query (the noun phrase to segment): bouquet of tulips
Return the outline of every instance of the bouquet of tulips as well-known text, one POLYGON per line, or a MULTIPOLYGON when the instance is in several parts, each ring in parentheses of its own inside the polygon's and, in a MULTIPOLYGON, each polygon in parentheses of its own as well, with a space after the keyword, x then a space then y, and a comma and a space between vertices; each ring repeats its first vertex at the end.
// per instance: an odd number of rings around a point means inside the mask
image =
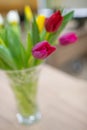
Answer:
MULTIPOLYGON (((62 11, 59 10, 53 13, 50 17, 46 17, 42 15, 34 16, 33 15, 31 9, 28 7, 26 7, 25 10, 25 23, 27 31, 27 37, 25 43, 22 42, 21 37, 21 28, 19 22, 20 21, 11 21, 7 20, 7 21, 2 27, 0 24, 0 68, 6 70, 21 70, 27 68, 28 68, 41 64, 43 61, 45 59, 50 55, 56 50, 56 46, 59 42, 60 45, 67 45, 73 43, 74 43, 77 41, 77 37, 75 33, 67 33, 60 37, 60 35, 63 30, 66 26, 67 24, 72 18, 74 14, 74 11, 72 11, 68 13, 65 15, 62 14, 62 11)), ((9 20, 9 15, 8 18, 9 20)))

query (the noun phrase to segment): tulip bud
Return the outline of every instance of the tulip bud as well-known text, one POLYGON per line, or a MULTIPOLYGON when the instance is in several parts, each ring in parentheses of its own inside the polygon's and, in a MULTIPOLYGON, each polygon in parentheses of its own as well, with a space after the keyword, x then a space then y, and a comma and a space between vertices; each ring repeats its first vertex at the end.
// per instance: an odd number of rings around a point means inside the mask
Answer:
POLYGON ((37 20, 37 24, 40 32, 42 32, 43 28, 44 28, 45 20, 45 16, 41 15, 38 15, 37 19, 35 20, 37 20))
POLYGON ((12 10, 10 11, 9 11, 7 15, 7 19, 8 23, 13 24, 15 25, 16 23, 16 25, 19 24, 20 20, 19 15, 17 11, 12 10))
POLYGON ((74 33, 73 32, 65 34, 59 38, 59 42, 61 46, 62 44, 64 46, 70 44, 75 43, 78 39, 77 35, 74 33))
POLYGON ((25 16, 27 21, 32 21, 33 16, 32 11, 30 7, 31 6, 26 5, 28 6, 25 6, 24 10, 25 16))
POLYGON ((20 37, 20 27, 19 22, 20 24, 20 18, 18 12, 14 10, 12 10, 8 12, 7 16, 7 20, 10 26, 15 33, 20 37))
POLYGON ((47 32, 53 32, 57 31, 60 26, 61 25, 63 20, 63 16, 61 16, 61 12, 59 11, 56 12, 50 16, 50 17, 46 19, 45 24, 45 28, 47 32))
POLYGON ((38 43, 33 47, 32 52, 33 56, 37 59, 45 59, 46 58, 57 49, 56 48, 55 46, 51 46, 47 41, 43 41, 38 43))

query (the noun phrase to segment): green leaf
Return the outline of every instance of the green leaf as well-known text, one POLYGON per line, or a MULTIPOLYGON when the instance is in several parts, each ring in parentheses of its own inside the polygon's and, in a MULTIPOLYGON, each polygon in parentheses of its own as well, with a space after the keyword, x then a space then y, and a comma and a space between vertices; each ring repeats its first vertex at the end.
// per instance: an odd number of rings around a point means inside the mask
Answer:
POLYGON ((12 56, 11 55, 11 54, 7 48, 2 45, 0 45, 0 58, 4 63, 5 61, 5 65, 6 63, 10 68, 15 69, 16 69, 16 66, 12 56))
POLYGON ((0 38, 0 45, 6 46, 5 45, 5 43, 1 37, 0 38))
POLYGON ((33 45, 34 45, 39 42, 40 42, 40 36, 38 26, 36 22, 36 21, 35 17, 33 17, 32 30, 32 35, 33 45))
POLYGON ((25 65, 26 59, 26 55, 25 50, 19 38, 13 30, 9 27, 6 28, 6 31, 7 35, 6 33, 7 38, 6 36, 7 42, 7 46, 9 49, 11 53, 13 58, 15 61, 18 68, 18 69, 22 69, 25 65))
POLYGON ((6 32, 5 28, 1 29, 0 30, 0 36, 2 40, 6 43, 7 39, 6 41, 6 32))
POLYGON ((40 37, 41 41, 43 41, 46 37, 46 35, 47 33, 45 29, 41 32, 40 37))
POLYGON ((28 32, 27 39, 27 61, 31 55, 33 45, 32 40, 31 34, 29 33, 28 32))
POLYGON ((70 12, 64 16, 64 20, 61 26, 58 31, 58 34, 60 34, 66 26, 69 21, 73 18, 74 12, 75 11, 72 11, 70 12))
POLYGON ((34 59, 34 66, 38 65, 44 62, 43 61, 43 60, 38 59, 34 59))
POLYGON ((19 24, 15 25, 9 25, 12 29, 18 36, 20 39, 21 29, 20 27, 19 24))
POLYGON ((26 68, 27 64, 27 54, 25 49, 22 43, 19 44, 21 44, 20 48, 21 46, 21 51, 22 63, 23 68, 26 68))
POLYGON ((5 63, 1 58, 0 61, 0 69, 7 70, 12 70, 12 68, 5 63))
POLYGON ((5 69, 6 67, 6 66, 2 60, 1 58, 0 61, 0 69, 5 69))
POLYGON ((31 29, 31 21, 27 20, 25 16, 24 18, 24 28, 26 31, 26 32, 30 31, 28 30, 31 29))
POLYGON ((57 32, 53 33, 50 34, 47 39, 49 42, 55 44, 55 42, 60 34, 66 26, 69 21, 73 18, 74 12, 75 11, 72 11, 70 12, 64 16, 64 19, 61 26, 60 27, 57 32))
POLYGON ((28 67, 33 67, 34 65, 35 58, 34 58, 32 54, 29 58, 28 63, 28 67))

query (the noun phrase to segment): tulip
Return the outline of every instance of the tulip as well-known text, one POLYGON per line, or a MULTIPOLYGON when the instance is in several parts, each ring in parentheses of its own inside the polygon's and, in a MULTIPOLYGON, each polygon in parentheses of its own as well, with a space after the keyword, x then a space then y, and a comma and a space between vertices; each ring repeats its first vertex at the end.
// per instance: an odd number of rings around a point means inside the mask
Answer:
POLYGON ((33 17, 33 16, 30 6, 25 6, 24 12, 25 14, 26 20, 31 21, 33 17))
POLYGON ((50 16, 50 17, 46 19, 45 24, 45 28, 47 32, 56 32, 61 25, 63 20, 63 16, 61 16, 61 12, 59 11, 56 12, 50 16))
POLYGON ((51 46, 47 41, 43 41, 38 43, 33 47, 32 52, 33 56, 37 59, 45 59, 46 58, 56 50, 56 47, 55 46, 51 46))
POLYGON ((10 11, 9 11, 7 15, 7 19, 8 23, 15 25, 19 24, 20 20, 20 19, 19 15, 17 11, 12 10, 10 11))
POLYGON ((65 45, 63 46, 70 44, 75 43, 78 39, 77 35, 74 33, 73 32, 65 34, 59 38, 59 41, 60 45, 65 45))
POLYGON ((43 28, 44 28, 45 20, 45 16, 41 15, 38 15, 37 19, 36 19, 38 27, 40 32, 42 32, 43 28))
POLYGON ((7 20, 10 26, 16 34, 20 37, 20 27, 19 22, 20 24, 20 19, 19 15, 17 11, 12 10, 8 12, 7 16, 7 20))

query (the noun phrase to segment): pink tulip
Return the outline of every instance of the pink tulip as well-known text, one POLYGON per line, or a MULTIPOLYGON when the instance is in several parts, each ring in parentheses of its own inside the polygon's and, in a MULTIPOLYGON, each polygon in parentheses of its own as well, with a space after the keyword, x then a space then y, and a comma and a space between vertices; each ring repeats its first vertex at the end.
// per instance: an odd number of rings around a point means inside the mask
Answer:
POLYGON ((63 20, 63 16, 62 16, 60 11, 58 11, 56 12, 50 16, 50 17, 46 19, 45 24, 45 28, 47 32, 54 32, 58 30, 58 29, 61 25, 63 20))
POLYGON ((62 44, 64 46, 70 44, 75 43, 78 39, 77 35, 73 32, 65 34, 59 38, 59 42, 61 46, 62 44))
POLYGON ((51 46, 47 41, 43 41, 38 43, 33 47, 32 52, 33 56, 38 59, 45 59, 46 58, 56 50, 56 47, 55 46, 51 46))

